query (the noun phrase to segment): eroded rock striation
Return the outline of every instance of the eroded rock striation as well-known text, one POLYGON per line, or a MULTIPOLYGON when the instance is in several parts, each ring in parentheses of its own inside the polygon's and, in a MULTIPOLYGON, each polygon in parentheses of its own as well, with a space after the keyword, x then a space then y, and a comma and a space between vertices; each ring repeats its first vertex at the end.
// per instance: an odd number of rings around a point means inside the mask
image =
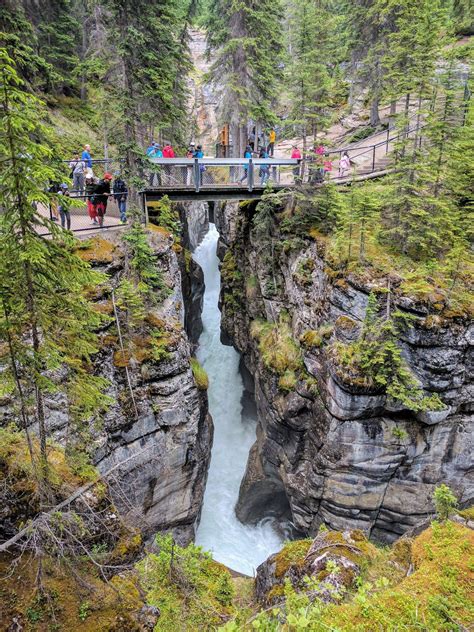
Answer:
POLYGON ((230 340, 243 355, 245 365, 254 377, 258 422, 257 440, 251 451, 237 506, 237 514, 243 522, 260 520, 263 511, 290 511, 295 527, 305 534, 314 535, 323 522, 334 529, 361 529, 377 540, 392 541, 433 512, 432 492, 441 480, 451 486, 464 506, 474 497, 473 464, 473 324, 462 317, 437 317, 431 309, 397 292, 395 275, 390 293, 386 292, 387 279, 366 281, 334 273, 324 255, 324 244, 316 238, 292 239, 280 232, 277 220, 267 221, 266 237, 256 233, 252 222, 255 206, 228 203, 216 219, 222 240, 220 251, 223 258, 223 279, 222 298, 224 339, 230 340), (388 296, 392 307, 412 316, 411 324, 403 330, 398 342, 408 366, 427 394, 439 394, 444 404, 444 410, 415 413, 388 400, 383 391, 343 379, 335 366, 331 352, 336 341, 347 343, 359 336, 371 290, 378 293, 382 307, 388 296), (281 374, 269 367, 260 336, 271 327, 281 328, 275 335, 286 341, 287 353, 301 353, 302 370, 281 374))
MULTIPOLYGON (((200 514, 212 442, 212 421, 208 413, 207 394, 196 386, 190 364, 191 345, 184 329, 185 307, 180 277, 187 274, 182 249, 176 248, 172 236, 161 230, 150 231, 149 240, 168 289, 165 301, 148 306, 142 332, 127 336, 123 321, 121 330, 125 340, 126 353, 122 353, 115 319, 112 292, 123 270, 124 258, 118 235, 108 234, 107 239, 95 238, 79 253, 96 268, 108 274, 111 281, 96 289, 94 298, 98 310, 109 315, 110 319, 101 332, 101 348, 94 360, 94 374, 109 381, 105 395, 110 398, 111 404, 100 421, 80 430, 82 444, 86 443, 94 463, 102 474, 114 470, 108 479, 115 504, 127 521, 149 536, 160 530, 172 530, 181 542, 191 541, 200 514)), ((68 414, 67 401, 54 395, 46 398, 46 414, 49 427, 57 440, 63 443, 77 431, 68 414)), ((6 420, 13 412, 13 403, 2 400, 1 415, 6 420)))

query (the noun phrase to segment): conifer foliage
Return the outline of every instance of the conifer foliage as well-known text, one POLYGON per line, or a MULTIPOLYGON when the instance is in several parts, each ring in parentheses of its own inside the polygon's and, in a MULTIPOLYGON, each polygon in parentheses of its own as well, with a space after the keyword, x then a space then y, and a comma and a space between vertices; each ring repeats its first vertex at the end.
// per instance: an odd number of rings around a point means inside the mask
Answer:
POLYGON ((247 142, 246 127, 248 120, 252 119, 258 123, 267 124, 273 122, 275 116, 273 108, 276 96, 277 80, 281 73, 280 67, 282 50, 281 26, 282 10, 280 0, 250 0, 246 2, 239 0, 212 0, 207 27, 209 51, 213 53, 215 60, 210 71, 217 81, 224 89, 221 113, 222 119, 230 122, 235 156, 242 156, 247 142))
POLYGON ((105 385, 104 379, 92 376, 88 369, 93 355, 98 351, 95 330, 102 320, 85 297, 86 288, 101 283, 102 277, 92 271, 74 252, 75 240, 39 213, 38 205, 48 205, 54 195, 45 193, 44 183, 58 178, 55 170, 47 164, 52 156, 48 146, 48 132, 41 121, 42 107, 38 99, 25 91, 12 60, 2 50, 0 60, 1 69, 0 84, 0 205, 3 211, 0 221, 0 336, 9 343, 2 350, 2 361, 7 362, 8 370, 1 372, 2 392, 14 395, 19 404, 19 418, 26 431, 32 422, 38 423, 43 470, 47 468, 47 424, 44 401, 55 392, 65 395, 71 418, 88 418, 105 403, 100 392, 105 385), (51 237, 41 236, 47 230, 51 237))

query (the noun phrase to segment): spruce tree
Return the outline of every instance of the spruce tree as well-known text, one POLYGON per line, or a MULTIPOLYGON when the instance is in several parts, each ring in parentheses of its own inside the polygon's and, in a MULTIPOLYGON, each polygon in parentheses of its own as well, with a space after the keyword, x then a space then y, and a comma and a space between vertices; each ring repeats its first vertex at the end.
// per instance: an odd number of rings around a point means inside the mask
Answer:
POLYGON ((216 84, 224 90, 220 115, 222 121, 230 124, 234 156, 242 156, 247 140, 247 125, 250 119, 259 124, 274 123, 276 119, 274 109, 278 79, 281 73, 280 67, 282 50, 281 22, 282 14, 280 0, 250 0, 244 3, 239 0, 211 0, 207 28, 209 53, 213 53, 214 59, 210 73, 215 78, 216 84))
POLYGON ((331 99, 332 79, 331 75, 332 53, 332 38, 334 34, 332 27, 334 19, 330 4, 324 0, 317 3, 309 0, 291 0, 288 6, 290 33, 292 45, 288 61, 286 78, 290 89, 292 107, 290 123, 301 126, 303 145, 303 159, 301 176, 303 178, 308 134, 312 134, 315 141, 318 132, 323 131, 329 122, 328 109, 331 99))
POLYGON ((91 375, 91 358, 98 351, 95 329, 102 320, 85 297, 86 289, 101 282, 103 277, 94 272, 74 252, 75 242, 72 236, 47 219, 41 209, 47 208, 53 194, 45 193, 45 182, 57 180, 59 174, 50 164, 51 154, 48 131, 41 120, 43 111, 39 100, 25 91, 12 60, 3 48, 0 52, 0 159, 2 166, 0 173, 0 205, 3 211, 0 221, 0 327, 3 339, 8 340, 8 351, 4 359, 9 368, 1 374, 2 384, 19 396, 22 423, 25 428, 30 424, 29 414, 32 409, 39 430, 42 470, 47 471, 47 435, 45 399, 49 394, 60 392, 66 395, 71 418, 88 418, 105 403, 101 393, 105 381, 91 375))
POLYGON ((182 17, 182 7, 171 0, 105 0, 109 15, 108 23, 109 35, 113 44, 113 53, 118 62, 114 70, 116 78, 112 90, 114 100, 118 108, 120 121, 123 131, 118 137, 121 153, 126 161, 126 175, 131 186, 131 201, 136 203, 135 190, 143 181, 144 160, 142 147, 151 140, 146 137, 150 129, 173 142, 182 140, 185 122, 186 92, 183 70, 183 58, 187 53, 184 40, 179 37, 182 17))

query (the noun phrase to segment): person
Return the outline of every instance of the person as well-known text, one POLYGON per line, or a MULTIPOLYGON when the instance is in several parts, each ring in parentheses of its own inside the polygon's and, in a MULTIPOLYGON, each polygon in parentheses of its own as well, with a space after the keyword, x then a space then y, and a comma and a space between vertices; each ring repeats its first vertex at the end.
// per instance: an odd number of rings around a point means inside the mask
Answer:
POLYGON ((73 190, 80 195, 82 195, 84 191, 84 178, 86 167, 85 161, 78 159, 72 171, 73 190))
POLYGON ((77 163, 80 159, 78 154, 73 157, 73 158, 69 163, 68 165, 70 172, 69 176, 71 180, 73 179, 73 175, 74 169, 77 163))
MULTIPOLYGON (((204 158, 204 153, 201 145, 198 145, 194 154, 194 158, 200 159, 204 158)), ((199 165, 200 178, 200 182, 202 185, 203 181, 203 175, 206 170, 206 166, 202 164, 199 165)))
MULTIPOLYGON (((186 170, 186 179, 185 184, 190 185, 192 182, 193 167, 194 166, 190 165, 185 168, 186 170)), ((188 159, 192 159, 194 158, 195 150, 195 143, 191 142, 186 153, 186 158, 188 159)))
MULTIPOLYGON (((259 173, 261 180, 261 187, 265 186, 268 181, 270 174, 270 164, 261 164, 260 167, 259 173)), ((264 159, 269 158, 267 151, 262 147, 259 154, 259 158, 264 159)))
MULTIPOLYGON (((244 158, 249 159, 252 157, 252 149, 250 145, 247 145, 246 148, 244 155, 244 158)), ((248 171, 249 167, 248 166, 244 166, 244 173, 242 177, 238 182, 243 183, 248 177, 248 171)))
MULTIPOLYGON (((163 158, 170 159, 175 158, 175 153, 172 147, 171 143, 167 142, 163 148, 163 158)), ((168 184, 171 184, 172 166, 164 166, 164 174, 166 178, 168 184)))
POLYGON ((274 155, 274 150, 276 139, 276 133, 274 128, 271 128, 270 132, 269 133, 269 137, 268 152, 269 156, 273 157, 274 155))
POLYGON ((128 189, 124 181, 121 177, 118 171, 115 175, 115 179, 113 185, 113 191, 114 197, 118 205, 120 216, 120 220, 122 224, 127 223, 126 209, 128 193, 128 189))
POLYGON ((151 142, 146 151, 146 156, 150 158, 154 157, 155 151, 155 147, 157 143, 156 143, 152 141, 151 142))
POLYGON ((347 152, 345 150, 342 155, 339 162, 339 177, 344 177, 346 171, 350 169, 350 159, 347 152))
MULTIPOLYGON (((303 158, 299 149, 295 144, 292 148, 291 159, 295 159, 300 160, 303 158)), ((300 180, 300 165, 298 164, 293 168, 293 172, 294 178, 295 183, 300 180)))
POLYGON ((252 130, 252 131, 249 135, 248 139, 248 143, 251 147, 253 152, 254 150, 255 152, 255 143, 256 133, 255 135, 256 130, 254 126, 252 130))
POLYGON ((328 153, 326 153, 324 158, 323 168, 326 179, 330 179, 330 174, 333 168, 333 164, 330 158, 328 153))
POLYGON ((111 192, 110 184, 113 178, 110 173, 106 172, 103 177, 96 186, 96 189, 94 195, 94 204, 96 212, 98 217, 98 221, 101 228, 103 227, 103 222, 107 207, 108 198, 111 192))
MULTIPOLYGON (((52 221, 57 222, 59 219, 57 200, 55 197, 51 197, 49 203, 50 213, 50 217, 52 221)), ((50 185, 48 191, 50 193, 57 194, 60 190, 60 184, 56 182, 51 182, 50 180, 50 185)))
MULTIPOLYGON (((152 142, 148 148, 146 152, 147 157, 151 159, 156 158, 162 158, 163 154, 160 144, 156 142, 152 142)), ((156 174, 156 177, 158 186, 161 186, 161 171, 159 167, 155 165, 154 169, 156 170, 150 172, 149 179, 149 186, 154 187, 154 179, 156 174)))
MULTIPOLYGON (((58 210, 60 215, 61 225, 62 228, 67 228, 67 230, 71 230, 71 216, 69 206, 63 202, 59 202, 58 206, 58 210)), ((58 195, 65 197, 70 197, 70 193, 68 189, 68 185, 66 183, 62 183, 59 190, 58 195)))
POLYGON ((87 175, 85 179, 85 192, 87 203, 87 208, 89 216, 93 224, 97 224, 97 213, 95 205, 95 198, 94 196, 97 186, 95 179, 92 175, 87 175))
POLYGON ((90 145, 86 144, 82 153, 81 158, 85 163, 87 167, 87 168, 92 170, 92 160, 90 150, 90 145))
POLYGON ((324 146, 320 144, 314 150, 317 155, 322 156, 325 154, 326 150, 324 146))
POLYGON ((166 158, 175 158, 175 153, 170 143, 167 143, 163 149, 163 157, 166 158))

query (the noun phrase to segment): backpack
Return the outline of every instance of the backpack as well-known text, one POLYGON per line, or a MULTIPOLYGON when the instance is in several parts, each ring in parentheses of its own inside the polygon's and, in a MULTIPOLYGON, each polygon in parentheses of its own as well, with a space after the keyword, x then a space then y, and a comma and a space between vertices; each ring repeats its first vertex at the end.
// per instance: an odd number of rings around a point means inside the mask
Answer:
POLYGON ((127 188, 125 183, 122 179, 118 179, 114 182, 113 191, 115 193, 127 193, 127 188))

